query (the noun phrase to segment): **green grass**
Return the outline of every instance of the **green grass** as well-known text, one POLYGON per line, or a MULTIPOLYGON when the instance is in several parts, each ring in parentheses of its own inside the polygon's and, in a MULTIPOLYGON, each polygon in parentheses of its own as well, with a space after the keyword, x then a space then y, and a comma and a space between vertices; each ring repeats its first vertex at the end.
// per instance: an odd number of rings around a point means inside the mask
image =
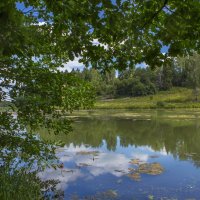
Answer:
POLYGON ((105 100, 98 100, 95 104, 95 109, 149 109, 164 108, 168 109, 181 108, 200 108, 200 102, 196 102, 195 103, 193 94, 192 89, 182 88, 174 88, 169 91, 163 91, 159 92, 155 95, 151 95, 142 97, 133 97, 121 98, 105 100))

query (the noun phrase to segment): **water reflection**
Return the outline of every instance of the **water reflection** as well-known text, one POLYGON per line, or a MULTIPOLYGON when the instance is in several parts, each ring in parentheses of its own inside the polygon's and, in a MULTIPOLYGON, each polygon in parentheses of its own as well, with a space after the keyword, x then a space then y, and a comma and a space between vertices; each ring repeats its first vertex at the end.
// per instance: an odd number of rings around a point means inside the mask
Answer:
MULTIPOLYGON (((76 146, 79 146, 83 144, 88 145, 94 148, 104 148, 105 150, 114 151, 121 147, 128 147, 132 145, 136 147, 139 146, 147 146, 156 151, 162 151, 163 149, 168 153, 172 154, 176 158, 183 160, 190 159, 198 168, 200 165, 200 144, 199 146, 200 138, 200 127, 199 129, 200 120, 199 118, 195 120, 174 120, 176 119, 168 120, 159 119, 145 120, 121 119, 115 119, 111 118, 106 120, 98 119, 83 119, 75 124, 74 128, 74 132, 68 135, 60 135, 56 136, 56 140, 62 140, 68 145, 72 143, 76 146), (117 138, 120 138, 120 143, 121 144, 117 143, 117 138)), ((50 138, 55 139, 55 136, 51 135, 49 136, 43 129, 42 136, 50 138)))
MULTIPOLYGON (((65 192, 65 199, 71 199, 71 195, 77 195, 80 199, 84 199, 88 195, 94 195, 99 192, 104 192, 110 189, 117 191, 117 199, 144 199, 148 199, 149 195, 153 195, 155 199, 167 198, 184 199, 191 198, 198 199, 200 195, 200 143, 199 114, 193 114, 192 117, 169 117, 169 112, 159 115, 144 114, 149 117, 134 118, 104 117, 76 119, 73 133, 66 135, 60 135, 56 136, 48 134, 48 138, 65 141, 66 145, 65 148, 58 149, 58 154, 60 161, 64 163, 64 168, 55 172, 52 168, 40 175, 44 178, 55 178, 61 181, 60 186, 65 192), (138 159, 144 163, 151 163, 156 162, 161 164, 165 170, 163 174, 157 176, 153 176, 142 174, 140 182, 136 182, 127 176, 129 169, 132 165, 130 159, 138 159), (99 152, 94 155, 86 152, 95 152, 99 152)), ((43 129, 40 134, 45 138, 47 135, 43 129)))

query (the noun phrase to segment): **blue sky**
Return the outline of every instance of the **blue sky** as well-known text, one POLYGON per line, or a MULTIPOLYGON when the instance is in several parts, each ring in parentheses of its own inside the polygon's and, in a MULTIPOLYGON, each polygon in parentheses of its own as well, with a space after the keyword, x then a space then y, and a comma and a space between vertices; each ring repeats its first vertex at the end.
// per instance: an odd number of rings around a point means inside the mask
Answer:
POLYGON ((17 9, 22 10, 24 8, 24 4, 19 2, 17 2, 16 5, 17 9))

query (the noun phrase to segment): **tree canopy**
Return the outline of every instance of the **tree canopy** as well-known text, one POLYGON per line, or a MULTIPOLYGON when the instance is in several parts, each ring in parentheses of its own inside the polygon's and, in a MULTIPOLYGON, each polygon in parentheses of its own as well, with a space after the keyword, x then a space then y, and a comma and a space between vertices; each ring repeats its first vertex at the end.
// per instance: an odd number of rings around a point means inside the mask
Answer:
POLYGON ((106 67, 113 65, 117 68, 123 68, 134 63, 146 62, 147 64, 152 63, 160 65, 167 56, 176 56, 177 54, 190 53, 191 49, 199 51, 199 34, 200 2, 197 0, 164 0, 158 1, 154 0, 150 1, 130 0, 86 0, 82 1, 74 0, 59 1, 55 0, 47 1, 32 0, 20 1, 22 5, 17 9, 15 0, 8 0, 1 3, 1 35, 5 36, 1 38, 1 52, 5 55, 12 54, 16 55, 26 54, 28 57, 48 54, 48 58, 56 60, 65 59, 62 61, 73 60, 75 56, 80 57, 83 62, 99 68, 106 67), (163 44, 169 47, 168 55, 164 56, 161 51, 163 44), (99 41, 98 45, 93 44, 94 39, 99 41))

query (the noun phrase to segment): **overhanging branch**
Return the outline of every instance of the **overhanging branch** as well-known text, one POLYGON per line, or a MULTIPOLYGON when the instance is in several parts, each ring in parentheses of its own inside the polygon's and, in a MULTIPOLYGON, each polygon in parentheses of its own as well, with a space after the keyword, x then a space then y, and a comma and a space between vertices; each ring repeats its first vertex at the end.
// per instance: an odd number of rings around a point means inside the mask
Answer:
POLYGON ((160 9, 156 11, 152 17, 142 26, 142 30, 143 29, 149 24, 153 22, 152 21, 159 15, 159 13, 163 10, 164 6, 165 8, 168 2, 168 0, 165 0, 163 5, 160 9))

